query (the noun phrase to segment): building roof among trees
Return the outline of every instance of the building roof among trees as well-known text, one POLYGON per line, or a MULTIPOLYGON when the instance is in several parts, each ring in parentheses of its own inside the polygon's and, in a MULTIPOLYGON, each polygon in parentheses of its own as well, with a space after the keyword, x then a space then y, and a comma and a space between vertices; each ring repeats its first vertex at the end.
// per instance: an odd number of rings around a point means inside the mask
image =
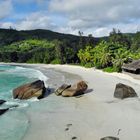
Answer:
POLYGON ((134 72, 138 70, 140 70, 140 59, 138 60, 136 60, 131 63, 127 64, 124 64, 122 67, 123 70, 134 71, 134 72))

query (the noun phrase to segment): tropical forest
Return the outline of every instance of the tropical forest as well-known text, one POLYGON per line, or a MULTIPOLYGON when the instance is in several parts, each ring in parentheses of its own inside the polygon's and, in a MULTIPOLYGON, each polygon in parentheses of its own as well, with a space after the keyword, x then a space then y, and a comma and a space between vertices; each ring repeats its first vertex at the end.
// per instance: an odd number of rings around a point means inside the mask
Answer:
POLYGON ((66 34, 59 33, 48 30, 40 30, 42 29, 35 30, 19 31, 9 28, 11 29, 0 29, 0 62, 7 62, 30 63, 34 63, 57 64, 66 64, 81 65, 85 67, 94 67, 98 69, 102 69, 108 72, 121 72, 121 68, 124 63, 129 63, 135 60, 140 59, 140 32, 138 31, 135 33, 123 33, 117 29, 113 29, 108 36, 98 38, 91 34, 84 36, 84 33, 79 31, 78 36, 74 35, 66 34))

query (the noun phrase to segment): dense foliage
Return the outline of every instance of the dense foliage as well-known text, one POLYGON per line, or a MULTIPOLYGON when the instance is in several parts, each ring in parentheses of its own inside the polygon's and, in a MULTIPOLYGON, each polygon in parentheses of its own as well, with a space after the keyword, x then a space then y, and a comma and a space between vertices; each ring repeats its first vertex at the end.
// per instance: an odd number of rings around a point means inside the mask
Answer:
POLYGON ((113 32, 110 33, 109 39, 108 41, 104 41, 104 40, 94 47, 90 46, 86 46, 86 48, 84 49, 80 49, 78 53, 78 56, 81 62, 81 64, 87 67, 95 67, 101 69, 103 69, 110 72, 116 71, 120 72, 121 70, 121 66, 125 63, 131 62, 134 59, 139 59, 140 57, 140 47, 139 49, 140 41, 140 33, 138 32, 136 33, 134 37, 127 36, 123 34, 119 31, 118 32, 114 29, 113 28, 113 32))
POLYGON ((6 46, 0 47, 0 61, 9 62, 18 62, 37 63, 65 63, 73 61, 75 61, 75 59, 76 51, 70 47, 65 47, 63 42, 58 40, 51 41, 43 40, 29 39, 31 40, 26 40, 17 42, 6 46))
POLYGON ((88 37, 71 35, 67 34, 58 33, 47 30, 43 30, 39 29, 37 30, 23 31, 17 31, 13 29, 0 29, 0 61, 7 62, 13 62, 40 63, 59 63, 63 64, 64 63, 78 63, 79 61, 77 54, 79 50, 88 44, 97 44, 99 40, 98 38, 88 37))
POLYGON ((8 30, 4 29, 0 29, 0 61, 7 62, 17 62, 24 63, 22 62, 31 63, 62 64, 69 63, 80 64, 87 67, 95 67, 110 72, 117 71, 121 71, 121 66, 125 63, 131 62, 134 59, 140 59, 140 32, 133 34, 123 34, 115 29, 110 33, 109 37, 95 38, 90 34, 88 37, 83 36, 83 33, 79 31, 79 36, 58 33, 47 30, 40 30, 22 31, 18 31, 11 29, 8 30))

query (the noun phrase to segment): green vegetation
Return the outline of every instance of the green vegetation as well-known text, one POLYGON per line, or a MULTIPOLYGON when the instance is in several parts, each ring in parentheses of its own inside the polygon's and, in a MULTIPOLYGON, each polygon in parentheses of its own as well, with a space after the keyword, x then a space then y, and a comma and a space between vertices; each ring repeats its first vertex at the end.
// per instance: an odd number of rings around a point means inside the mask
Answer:
POLYGON ((28 40, 27 40, 16 42, 6 46, 0 47, 0 61, 9 62, 15 62, 38 63, 61 63, 59 64, 75 62, 75 56, 77 52, 76 52, 74 48, 73 49, 71 48, 65 47, 63 42, 58 40, 49 41, 45 40, 41 40, 32 39, 28 40))
POLYGON ((55 44, 53 42, 49 42, 45 40, 24 40, 26 41, 21 41, 16 43, 12 43, 12 44, 6 46, 0 47, 0 51, 1 61, 10 62, 21 62, 38 63, 51 63, 49 62, 53 59, 51 55, 53 50, 54 50, 55 44))
POLYGON ((82 36, 82 37, 66 34, 63 34, 54 32, 47 30, 43 30, 37 29, 39 30, 22 31, 18 31, 11 29, 0 29, 0 61, 6 62, 10 62, 31 63, 47 63, 45 64, 52 63, 58 63, 62 64, 67 63, 79 63, 79 59, 77 56, 77 54, 80 48, 84 48, 84 45, 85 47, 87 43, 97 43, 99 39, 96 39, 92 37, 86 37, 82 36), (82 42, 82 44, 80 43, 78 42, 82 42))
POLYGON ((7 30, 5 29, 0 29, 0 61, 7 62, 33 63, 60 64, 66 64, 64 63, 73 64, 79 64, 86 67, 95 67, 99 69, 103 69, 104 71, 111 72, 115 71, 120 72, 122 67, 123 63, 128 63, 135 59, 140 59, 140 32, 133 34, 123 34, 115 29, 110 33, 109 37, 95 38, 90 34, 88 37, 83 36, 83 33, 79 31, 79 36, 70 35, 66 34, 62 34, 46 30, 17 31, 12 29, 7 30))
POLYGON ((90 46, 86 46, 86 48, 84 49, 80 49, 78 53, 78 56, 82 65, 86 67, 95 67, 99 69, 103 69, 104 71, 111 72, 115 71, 120 72, 121 70, 121 66, 125 63, 131 62, 134 59, 140 59, 140 54, 139 41, 140 37, 139 32, 135 34, 134 38, 127 35, 122 34, 119 30, 117 33, 115 29, 114 28, 110 35, 108 41, 102 41, 97 45, 94 47, 90 46), (136 44, 137 48, 134 49, 134 44, 136 44))

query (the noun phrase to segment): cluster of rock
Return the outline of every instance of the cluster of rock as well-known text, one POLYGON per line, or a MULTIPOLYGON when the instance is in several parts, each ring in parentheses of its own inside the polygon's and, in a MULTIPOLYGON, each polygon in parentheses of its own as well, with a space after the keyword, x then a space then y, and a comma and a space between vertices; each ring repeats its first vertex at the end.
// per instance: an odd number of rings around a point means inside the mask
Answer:
MULTIPOLYGON (((23 85, 22 85, 18 87, 13 90, 13 97, 14 99, 18 99, 22 100, 29 99, 33 97, 38 97, 36 98, 40 99, 45 97, 46 89, 44 82, 40 80, 36 80, 38 81, 34 81, 34 82, 23 85)), ((65 97, 69 97, 76 96, 84 94, 84 93, 87 89, 88 88, 87 84, 83 81, 81 81, 76 84, 71 86, 71 85, 64 84, 55 91, 56 95, 61 95, 65 97)), ((14 106, 4 109, 0 109, 0 115, 4 114, 7 111, 11 108, 13 107, 17 107, 18 106, 14 106)), ((4 100, 0 100, 0 105, 4 104, 6 101, 4 100)))
MULTIPOLYGON (((64 84, 58 88, 55 92, 56 95, 58 96, 62 95, 60 96, 67 97, 78 96, 84 94, 88 87, 89 86, 85 83, 87 82, 81 81, 79 81, 79 82, 71 86, 72 85, 64 84)), ((137 94, 133 88, 127 85, 121 83, 117 83, 119 84, 116 84, 116 87, 114 93, 114 97, 116 98, 123 99, 133 97, 138 97, 137 94)))
POLYGON ((58 96, 62 95, 61 96, 65 97, 69 97, 83 95, 87 89, 88 87, 89 86, 85 83, 87 82, 81 81, 79 82, 78 83, 71 86, 71 85, 64 84, 58 88, 55 92, 56 95, 58 96))
MULTIPOLYGON (((39 80, 37 80, 37 81, 23 85, 18 87, 13 90, 13 98, 16 99, 16 98, 19 99, 23 100, 24 99, 29 99, 33 97, 37 97, 39 99, 44 97, 46 90, 46 88, 43 81, 39 80)), ((84 94, 88 87, 88 85, 83 81, 79 81, 79 82, 73 85, 70 85, 64 84, 58 88, 55 92, 56 95, 66 97, 78 96, 84 94)))
MULTIPOLYGON (((13 98, 16 99, 16 98, 19 99, 23 100, 24 99, 29 99, 33 97, 37 97, 39 99, 43 98, 45 96, 46 88, 43 81, 39 80, 38 80, 31 83, 26 84, 18 87, 13 90, 13 98)), ((78 96, 84 94, 88 87, 88 86, 85 81, 79 81, 79 82, 73 85, 64 84, 58 88, 55 92, 56 95, 59 96, 67 97, 78 96)), ((114 93, 114 97, 117 98, 122 99, 130 97, 137 97, 137 94, 133 88, 127 85, 120 83, 119 82, 116 86, 114 93)), ((5 102, 4 100, 0 100, 0 105, 4 103, 5 102)))

